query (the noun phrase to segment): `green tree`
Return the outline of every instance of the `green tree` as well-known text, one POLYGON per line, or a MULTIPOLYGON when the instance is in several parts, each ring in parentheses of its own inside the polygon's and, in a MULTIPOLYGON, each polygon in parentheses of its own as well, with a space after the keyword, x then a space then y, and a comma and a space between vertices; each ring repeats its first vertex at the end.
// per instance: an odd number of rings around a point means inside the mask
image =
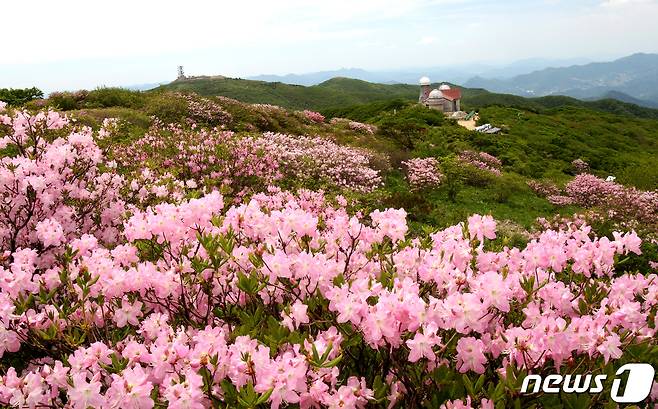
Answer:
POLYGON ((43 98, 44 94, 41 90, 35 87, 30 88, 18 89, 8 88, 4 88, 0 89, 0 101, 3 101, 7 103, 11 106, 21 106, 28 102, 36 99, 43 98))

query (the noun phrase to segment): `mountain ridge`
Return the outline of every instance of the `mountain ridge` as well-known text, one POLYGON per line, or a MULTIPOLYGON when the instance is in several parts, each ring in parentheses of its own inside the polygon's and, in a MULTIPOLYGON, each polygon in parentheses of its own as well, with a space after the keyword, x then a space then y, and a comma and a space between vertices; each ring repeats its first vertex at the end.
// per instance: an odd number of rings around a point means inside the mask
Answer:
POLYGON ((592 99, 604 97, 611 92, 623 93, 635 99, 635 103, 641 103, 645 106, 655 107, 658 102, 658 54, 642 53, 638 53, 609 62, 599 62, 560 68, 548 68, 521 75, 508 79, 489 79, 476 76, 463 84, 467 87, 485 88, 493 92, 509 93, 522 96, 533 96, 564 95, 582 99, 592 99))
POLYGON ((507 78, 517 75, 552 66, 562 67, 577 63, 589 62, 587 59, 553 59, 529 58, 502 65, 480 64, 465 64, 441 67, 419 67, 403 69, 379 70, 367 70, 360 68, 344 68, 303 73, 290 73, 281 75, 263 74, 246 77, 248 79, 308 86, 315 85, 335 77, 346 77, 381 83, 397 83, 416 84, 419 77, 426 76, 436 79, 450 79, 457 83, 462 83, 476 75, 500 78, 507 78))

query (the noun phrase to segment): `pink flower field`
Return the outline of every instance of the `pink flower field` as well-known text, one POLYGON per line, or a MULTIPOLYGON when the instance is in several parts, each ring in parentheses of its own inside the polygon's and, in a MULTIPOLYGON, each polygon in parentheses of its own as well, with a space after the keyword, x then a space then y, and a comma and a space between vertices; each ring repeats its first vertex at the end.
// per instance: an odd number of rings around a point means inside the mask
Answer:
MULTIPOLYGON (((219 104, 186 97, 194 118, 177 125, 155 120, 146 134, 120 144, 121 121, 107 119, 98 130, 56 111, 31 112, 0 106, 0 325, 0 406, 34 408, 383 408, 550 407, 557 394, 520 395, 525 375, 606 373, 613 379, 615 365, 628 362, 658 362, 658 277, 654 269, 634 270, 624 267, 642 252, 643 239, 631 227, 614 232, 613 237, 599 236, 586 221, 544 225, 527 244, 515 246, 506 239, 492 215, 471 214, 453 226, 421 232, 413 229, 404 208, 354 206, 353 194, 373 195, 385 178, 372 151, 320 136, 267 132, 233 132, 222 127, 232 118, 219 104), (195 117, 211 126, 196 126, 195 117), (301 189, 290 181, 307 183, 301 189)), ((603 204, 642 220, 655 218, 656 196, 581 173, 567 185, 565 196, 554 185, 530 184, 557 205, 579 203, 585 207, 603 204)), ((406 182, 416 191, 438 187, 444 179, 436 158, 410 158, 405 161, 406 182)), ((457 159, 499 176, 503 162, 490 154, 464 151, 457 159)), ((352 121, 346 126, 361 136, 372 135, 377 128, 352 121)), ((303 115, 314 126, 328 126, 320 113, 304 110, 303 115)), ((283 110, 262 104, 261 111, 283 110)), ((658 386, 648 399, 658 401, 658 386)), ((609 394, 600 397, 609 406, 609 394)))

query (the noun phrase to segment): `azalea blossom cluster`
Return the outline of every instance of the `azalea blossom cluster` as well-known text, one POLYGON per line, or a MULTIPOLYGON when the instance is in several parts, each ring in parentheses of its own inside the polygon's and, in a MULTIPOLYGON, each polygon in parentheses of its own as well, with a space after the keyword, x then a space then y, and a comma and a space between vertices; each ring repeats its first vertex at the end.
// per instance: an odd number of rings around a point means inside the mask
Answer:
POLYGON ((230 188, 236 197, 241 197, 251 191, 262 189, 281 177, 276 152, 264 138, 240 136, 230 131, 184 128, 176 124, 166 124, 156 121, 146 135, 130 145, 116 145, 112 152, 119 165, 133 170, 132 190, 139 192, 141 197, 146 197, 148 192, 164 198, 167 192, 171 193, 180 192, 181 183, 192 189, 216 186, 230 188), (150 170, 143 179, 145 166, 150 170), (140 181, 147 182, 140 186, 140 181))
POLYGON ((0 158, 0 241, 6 257, 17 251, 23 251, 27 258, 31 254, 48 253, 54 257, 53 250, 69 238, 81 233, 93 234, 106 243, 114 243, 117 239, 121 216, 124 210, 124 202, 120 196, 119 191, 124 182, 122 177, 115 173, 109 165, 109 171, 101 171, 100 166, 103 160, 102 150, 95 144, 93 132, 89 127, 70 128, 69 119, 53 111, 39 113, 34 115, 24 111, 16 111, 0 117, 0 132, 6 132, 0 140, 3 147, 10 146, 17 154, 0 158))
POLYGON ((347 126, 348 129, 361 133, 371 135, 375 134, 377 131, 377 126, 347 119, 345 118, 335 117, 330 120, 330 124, 334 125, 339 124, 347 126))
MULTIPOLYGON (((417 406, 430 399, 436 381, 433 369, 443 367, 458 374, 497 374, 486 382, 499 383, 497 372, 511 366, 533 371, 574 361, 605 364, 620 357, 628 345, 654 346, 658 287, 656 274, 614 274, 616 257, 640 252, 640 240, 635 233, 615 234, 614 239, 592 237, 589 226, 542 232, 524 248, 485 249, 497 236, 495 220, 490 216, 472 215, 469 220, 424 238, 409 238, 404 209, 374 210, 365 219, 349 215, 343 207, 333 208, 322 195, 306 191, 297 196, 282 191, 255 195, 249 202, 227 207, 218 191, 175 205, 164 203, 134 213, 124 221, 122 243, 109 249, 91 235, 59 239, 63 257, 43 267, 38 255, 22 249, 15 252, 0 284, 0 354, 3 358, 49 346, 46 358, 38 353, 20 368, 12 368, 0 380, 0 403, 13 406, 150 407, 165 403, 172 407, 210 407, 212 402, 267 402, 273 409, 297 403, 300 407, 363 408, 379 399, 392 405, 402 400, 417 406), (364 354, 374 362, 388 362, 384 380, 351 373, 348 369, 359 362, 355 354, 364 354), (406 374, 421 373, 415 382, 406 374)), ((471 398, 488 407, 490 397, 481 392, 471 398)))
POLYGON ((571 216, 567 217, 558 214, 550 218, 541 217, 537 218, 536 222, 539 227, 539 231, 552 230, 577 230, 588 224, 588 220, 592 217, 589 215, 577 213, 571 216))
POLYGON ((102 123, 101 127, 99 130, 97 137, 98 140, 104 140, 112 137, 117 136, 121 128, 122 122, 117 118, 105 118, 102 123))
POLYGON ((252 107, 258 110, 269 112, 280 112, 284 111, 284 109, 278 105, 266 104, 258 103, 260 104, 251 104, 251 108, 252 107))
POLYGON ((501 174, 502 162, 494 156, 485 152, 476 152, 468 150, 462 152, 457 156, 458 160, 462 162, 492 173, 495 175, 500 176, 501 174))
POLYGON ((427 158, 414 158, 401 162, 407 168, 407 179, 412 190, 416 190, 430 188, 435 188, 441 184, 442 176, 439 169, 439 163, 437 159, 432 157, 427 158))
POLYGON ((177 183, 160 183, 173 177, 189 186, 191 179, 197 187, 229 187, 238 199, 251 192, 262 191, 273 182, 285 177, 293 179, 297 182, 325 180, 336 186, 364 192, 374 190, 381 182, 380 173, 369 165, 375 156, 366 150, 342 146, 326 138, 269 133, 253 136, 240 136, 230 131, 198 129, 186 129, 174 124, 165 125, 156 121, 151 130, 142 138, 129 145, 115 146, 113 154, 119 165, 134 169, 134 191, 142 191, 141 196, 145 197, 147 192, 155 193, 153 189, 162 192, 161 197, 165 196, 164 185, 168 185, 168 192, 173 194, 177 183), (143 180, 153 182, 142 186, 138 184, 145 165, 152 172, 143 180))
POLYGON ((547 200, 552 204, 558 206, 565 206, 570 205, 575 203, 574 199, 572 197, 564 195, 548 195, 547 200))
POLYGON ((634 220, 646 223, 655 224, 658 217, 658 190, 652 191, 644 191, 631 187, 627 187, 613 181, 607 181, 590 174, 578 174, 565 188, 567 194, 571 197, 576 204, 586 207, 599 207, 605 210, 615 219, 634 220))
POLYGON ((186 101, 189 112, 189 119, 190 123, 195 123, 199 122, 214 126, 224 125, 229 124, 233 117, 218 103, 208 98, 204 98, 194 95, 177 93, 176 96, 186 101))
POLYGON ((351 120, 346 118, 338 117, 334 117, 330 119, 329 124, 334 125, 342 124, 346 124, 350 122, 351 120))
POLYGON ((325 117, 321 114, 318 112, 309 110, 305 110, 301 112, 304 116, 306 118, 312 122, 317 123, 322 123, 325 121, 325 117))
POLYGON ((527 184, 533 192, 537 195, 541 197, 546 197, 560 195, 562 191, 553 183, 549 181, 528 180, 527 184))
POLYGON ((579 158, 574 160, 571 163, 572 168, 578 173, 584 173, 588 171, 589 171, 589 164, 583 160, 579 158))
MULTIPOLYGON (((31 153, 36 154, 42 150, 43 146, 46 142, 42 136, 49 131, 58 130, 62 129, 69 124, 69 119, 57 112, 51 110, 47 111, 41 111, 35 114, 25 111, 18 110, 0 114, 0 126, 3 133, 0 139, 0 148, 4 148, 9 145, 13 145, 19 150, 20 154, 25 155, 31 153)), ((0 113, 6 111, 6 103, 5 105, 0 113)))
POLYGON ((374 125, 367 124, 355 121, 351 121, 347 124, 350 129, 358 132, 372 135, 372 134, 376 133, 377 129, 378 128, 374 125))
POLYGON ((138 204, 142 207, 155 204, 164 201, 175 203, 182 201, 187 195, 196 190, 201 188, 195 179, 181 180, 171 173, 167 172, 156 172, 147 167, 131 172, 130 182, 125 185, 123 189, 123 195, 128 203, 138 204))
POLYGON ((276 133, 264 133, 261 138, 275 154, 281 171, 291 178, 298 180, 328 180, 337 186, 361 192, 369 192, 378 187, 382 182, 379 172, 370 165, 375 158, 373 154, 367 150, 340 145, 326 138, 306 136, 298 136, 276 133))

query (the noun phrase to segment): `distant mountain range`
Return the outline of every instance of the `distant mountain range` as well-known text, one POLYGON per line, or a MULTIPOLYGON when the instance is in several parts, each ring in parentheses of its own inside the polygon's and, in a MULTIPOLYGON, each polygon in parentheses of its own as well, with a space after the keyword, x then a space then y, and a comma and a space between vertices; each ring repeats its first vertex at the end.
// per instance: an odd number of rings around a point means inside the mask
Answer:
POLYGON ((586 100, 612 98, 631 103, 652 107, 658 107, 658 54, 647 54, 639 53, 610 62, 603 62, 557 68, 547 68, 529 73, 505 79, 489 79, 479 76, 471 79, 464 83, 465 87, 483 88, 493 92, 508 93, 523 96, 531 96, 564 95, 586 100))
POLYGON ((345 68, 337 70, 285 75, 260 75, 248 78, 255 80, 310 86, 317 85, 330 79, 338 77, 351 78, 381 84, 416 84, 419 77, 427 75, 434 81, 448 81, 452 83, 461 84, 468 88, 480 88, 495 92, 530 97, 557 95, 569 96, 583 100, 614 99, 647 107, 658 108, 658 54, 649 54, 639 53, 609 62, 590 62, 580 59, 563 60, 533 59, 518 61, 506 66, 498 67, 487 65, 469 65, 439 68, 421 68, 405 70, 371 71, 355 68, 345 68))
POLYGON ((280 82, 288 84, 309 86, 316 85, 333 78, 340 77, 358 79, 370 82, 388 84, 416 84, 420 77, 427 76, 436 81, 448 81, 454 83, 463 83, 475 76, 479 76, 487 78, 507 78, 552 66, 558 67, 587 62, 587 60, 580 59, 560 60, 538 59, 526 59, 502 66, 497 66, 482 64, 473 64, 444 67, 422 67, 403 70, 392 70, 370 71, 357 68, 344 68, 336 70, 284 75, 260 75, 248 77, 248 79, 272 82, 280 82))

